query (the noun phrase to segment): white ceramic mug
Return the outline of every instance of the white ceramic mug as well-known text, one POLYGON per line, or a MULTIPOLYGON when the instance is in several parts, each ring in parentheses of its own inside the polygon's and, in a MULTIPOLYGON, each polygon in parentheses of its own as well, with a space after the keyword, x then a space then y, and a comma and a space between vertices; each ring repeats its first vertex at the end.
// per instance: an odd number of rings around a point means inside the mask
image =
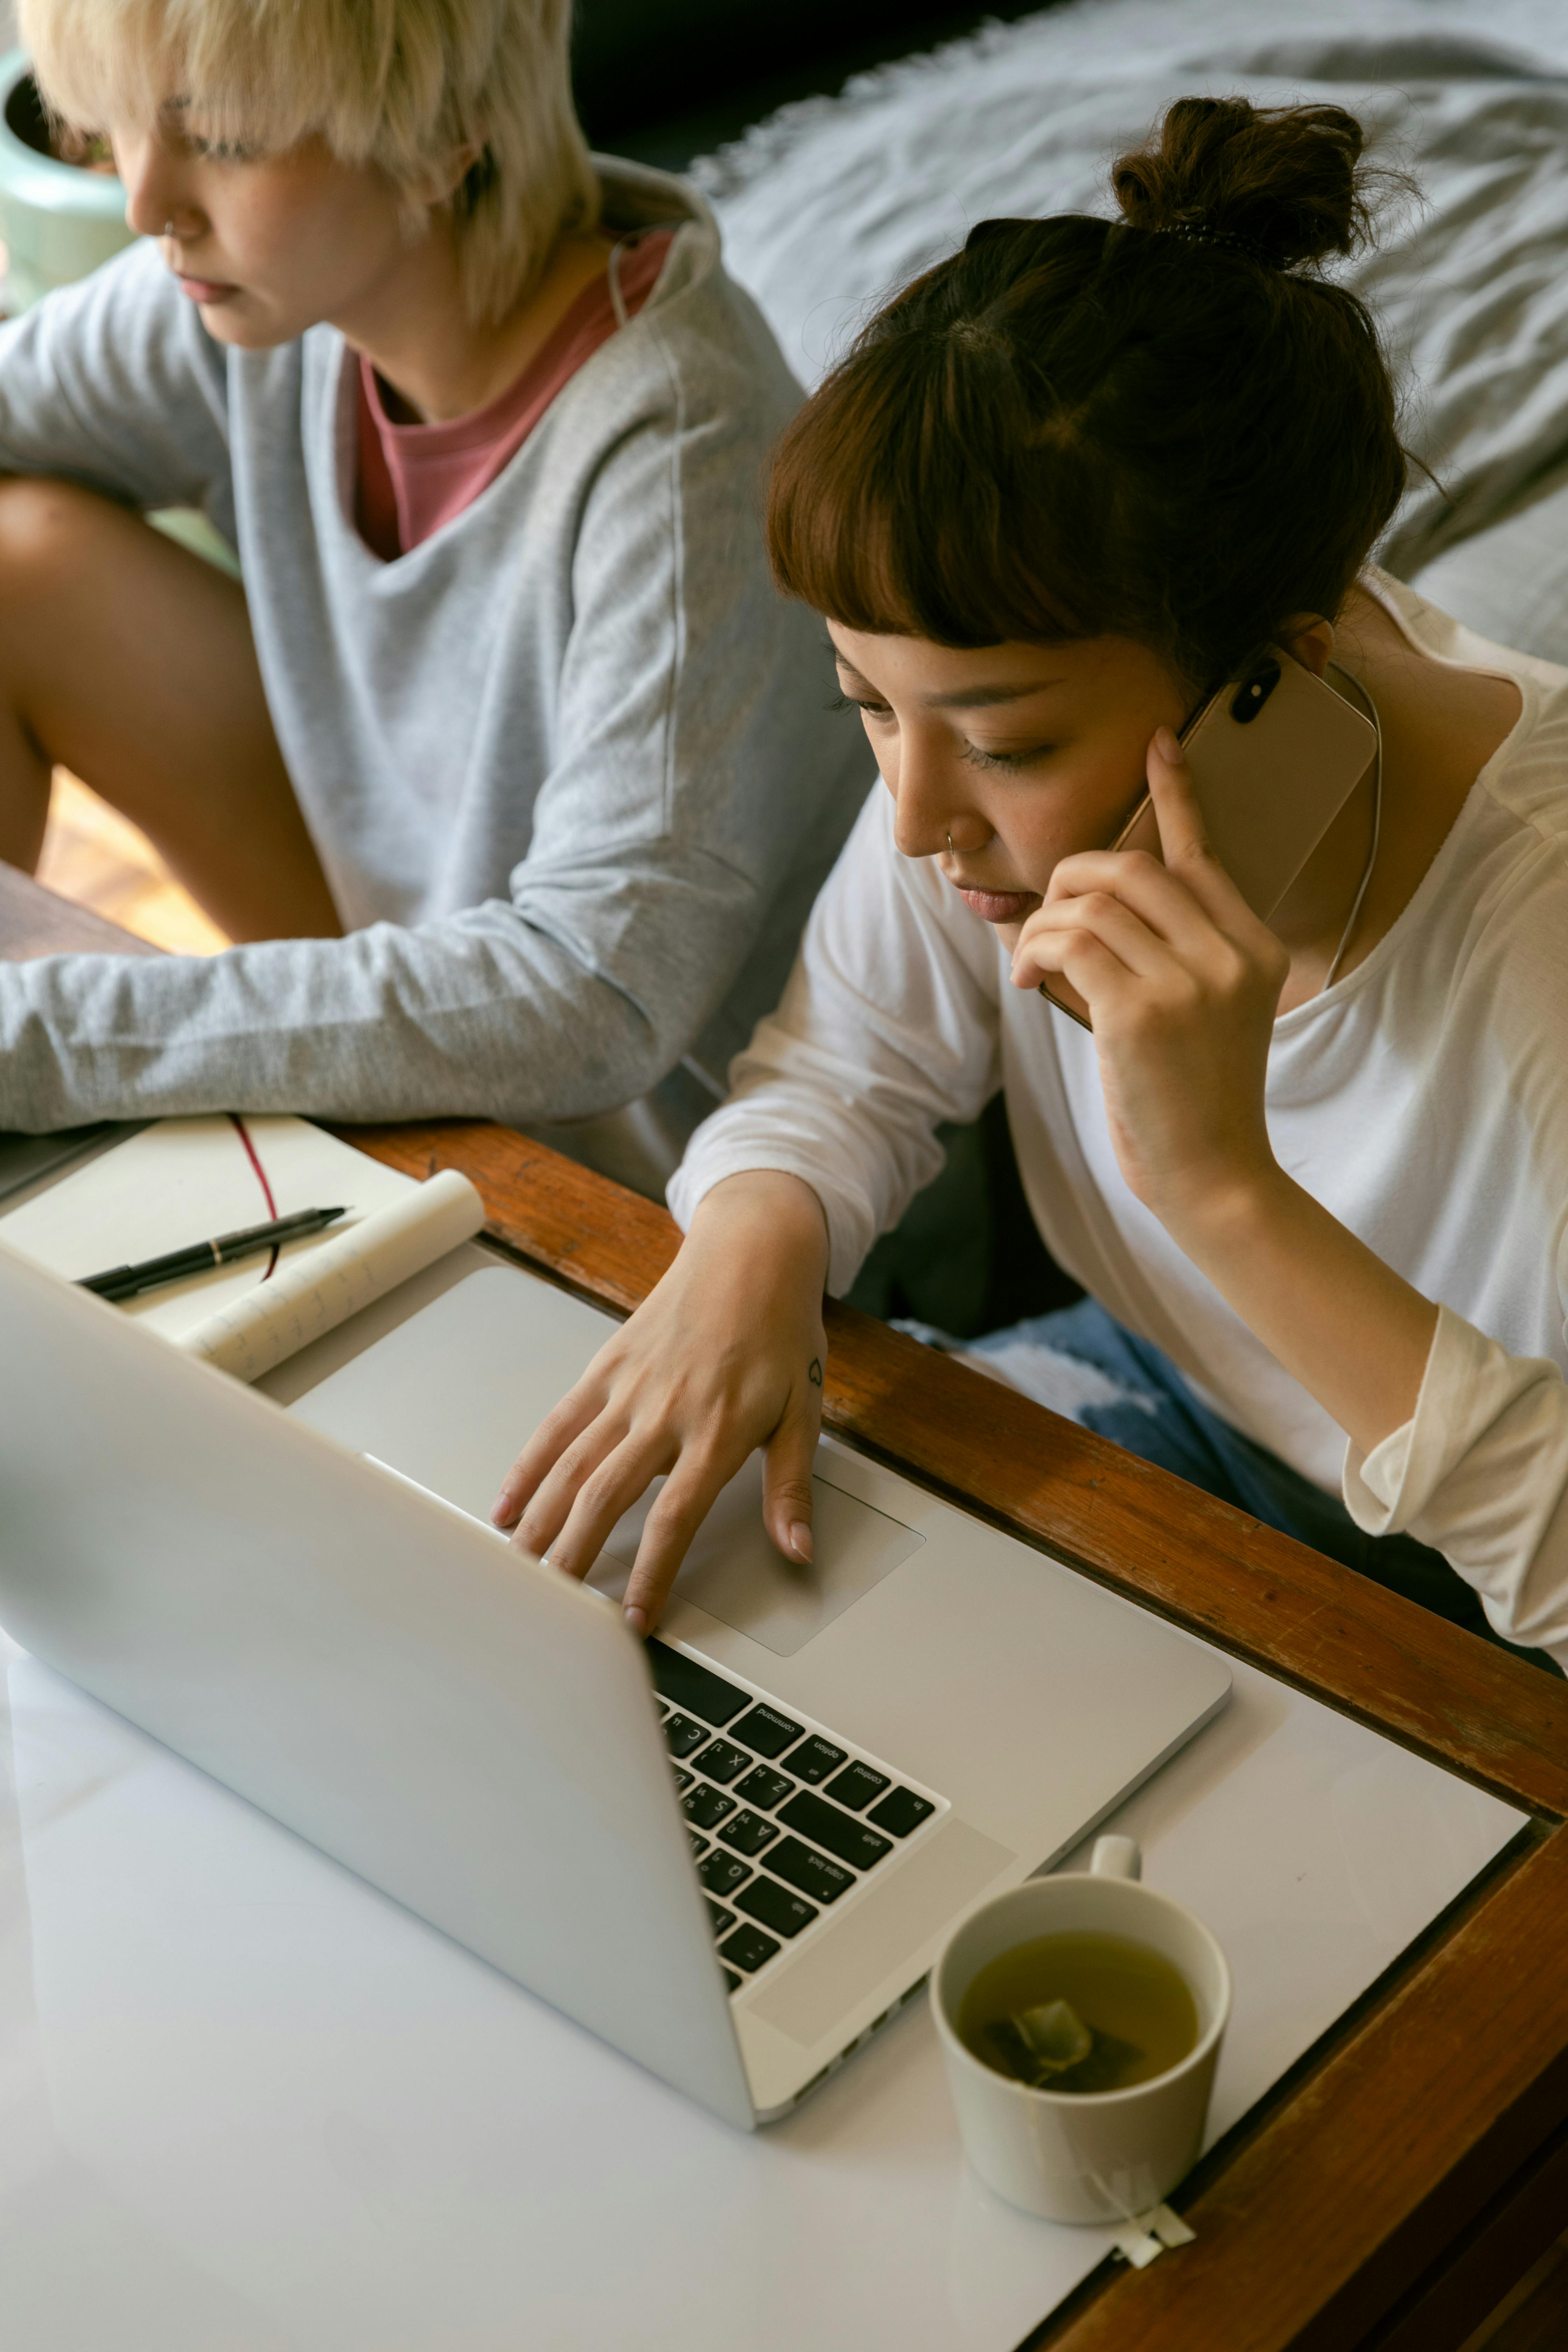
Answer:
POLYGON ((1161 2202, 1188 2171, 1199 2153, 1215 2065, 1231 2004, 1231 1978, 1225 1957, 1213 1935, 1184 1906, 1139 1884, 1140 1850, 1131 1839, 1109 1836, 1097 1842, 1089 1872, 1035 1878, 978 1906, 954 1930, 932 1970, 932 2006, 966 2155, 982 2179, 1012 2203, 1047 2220, 1074 2223, 1115 2223, 1146 2212, 1161 2202), (1142 1944, 1173 1962, 1191 1990, 1198 2013, 1199 2039, 1186 2058, 1153 2079, 1117 2091, 1072 2095, 1033 2088, 986 2065, 963 2044, 955 2029, 963 2000, 981 1969, 1007 1951, 1041 1937, 1069 1932, 1104 1933, 1142 1944))

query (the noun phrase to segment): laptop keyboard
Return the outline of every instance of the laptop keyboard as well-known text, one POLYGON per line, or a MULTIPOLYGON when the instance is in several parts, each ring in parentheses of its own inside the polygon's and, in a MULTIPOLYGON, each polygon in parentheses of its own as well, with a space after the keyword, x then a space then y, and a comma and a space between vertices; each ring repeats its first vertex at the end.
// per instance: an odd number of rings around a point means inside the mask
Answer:
POLYGON ((945 1802, 818 1726, 657 1639, 646 1643, 664 1733, 729 1989, 734 1995, 948 1807, 945 1802))

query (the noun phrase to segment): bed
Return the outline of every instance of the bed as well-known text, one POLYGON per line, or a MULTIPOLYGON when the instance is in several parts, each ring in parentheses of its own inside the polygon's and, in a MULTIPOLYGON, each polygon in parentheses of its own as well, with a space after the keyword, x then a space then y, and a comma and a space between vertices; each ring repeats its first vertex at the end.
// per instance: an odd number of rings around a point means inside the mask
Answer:
POLYGON ((1247 0, 1079 0, 858 77, 839 95, 791 104, 691 169, 721 214, 731 269, 756 297, 804 383, 812 383, 884 293, 960 241, 972 223, 989 215, 1110 210, 1105 164, 1178 93, 1239 91, 1267 103, 1307 99, 1346 104, 1373 130, 1374 152, 1415 173, 1424 201, 1394 209, 1378 250, 1345 265, 1343 276, 1373 303, 1405 385, 1405 438, 1436 478, 1416 476, 1379 554, 1387 566, 1488 635, 1568 665, 1568 8, 1545 0, 1316 0, 1309 33, 1295 12, 1247 0))

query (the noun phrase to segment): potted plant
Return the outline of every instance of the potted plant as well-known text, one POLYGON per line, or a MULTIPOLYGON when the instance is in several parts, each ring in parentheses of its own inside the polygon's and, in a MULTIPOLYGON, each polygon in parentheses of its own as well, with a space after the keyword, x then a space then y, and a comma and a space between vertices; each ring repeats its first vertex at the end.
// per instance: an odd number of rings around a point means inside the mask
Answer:
POLYGON ((0 60, 0 231, 8 251, 7 307, 14 313, 28 307, 48 290, 88 274, 134 238, 124 218, 124 192, 105 143, 64 132, 50 122, 33 79, 26 52, 16 48, 0 60))

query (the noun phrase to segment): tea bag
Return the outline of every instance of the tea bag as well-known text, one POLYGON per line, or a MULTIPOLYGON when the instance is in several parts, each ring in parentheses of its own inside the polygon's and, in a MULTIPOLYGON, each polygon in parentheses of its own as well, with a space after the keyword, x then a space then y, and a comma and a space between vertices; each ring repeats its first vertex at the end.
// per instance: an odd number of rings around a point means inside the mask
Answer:
POLYGON ((1092 2051, 1094 2036, 1068 2002, 1059 1998, 994 2021, 987 2031, 1007 2072, 1035 2087, 1049 2087, 1058 2075, 1080 2063, 1092 2051))
POLYGON ((1094 2038, 1091 2029, 1086 2026, 1068 2001, 1058 1999, 1016 2013, 1011 2021, 1035 2060, 1037 2068, 1052 2074, 1060 2073, 1089 2056, 1094 2038))
POLYGON ((1068 2093, 1088 2093, 1115 2087, 1129 2066, 1143 2054, 1131 2044, 1088 2026, 1067 2000, 1057 1999, 996 2021, 987 2029, 1006 2072, 1033 2087, 1068 2093))

